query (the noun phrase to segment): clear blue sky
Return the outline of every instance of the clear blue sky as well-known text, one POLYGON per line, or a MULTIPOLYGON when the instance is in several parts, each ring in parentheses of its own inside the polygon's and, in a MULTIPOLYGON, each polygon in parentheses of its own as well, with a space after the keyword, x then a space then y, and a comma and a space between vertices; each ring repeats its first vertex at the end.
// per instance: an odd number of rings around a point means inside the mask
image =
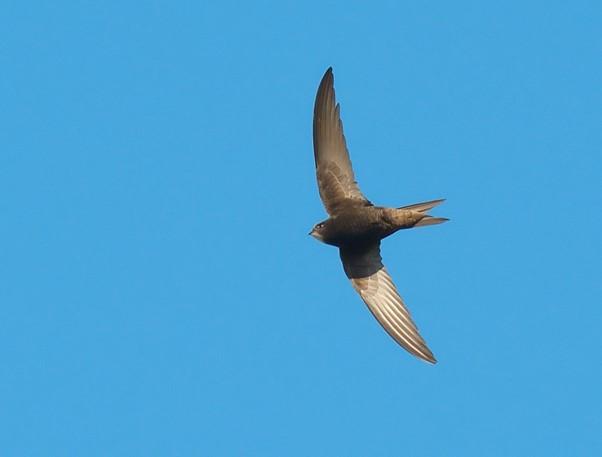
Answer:
POLYGON ((6 2, 0 14, 0 239, 0 455, 9 456, 602 456, 602 203, 602 7, 599 1, 553 2, 227 2, 6 2), (311 135, 312 101, 326 67, 333 66, 348 144, 361 188, 370 199, 382 205, 400 205, 444 197, 449 200, 434 213, 452 219, 448 224, 400 233, 383 243, 383 258, 439 363, 434 367, 410 357, 384 333, 346 280, 336 251, 306 235, 325 214, 316 190, 311 135))

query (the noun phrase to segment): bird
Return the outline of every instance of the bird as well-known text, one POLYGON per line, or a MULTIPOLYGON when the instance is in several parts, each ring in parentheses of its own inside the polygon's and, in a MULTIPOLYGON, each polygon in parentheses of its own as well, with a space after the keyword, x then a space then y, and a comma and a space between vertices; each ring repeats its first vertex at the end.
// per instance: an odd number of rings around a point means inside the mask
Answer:
POLYGON ((329 218, 314 225, 309 235, 322 242, 338 248, 344 271, 356 291, 385 331, 402 347, 411 354, 431 364, 437 363, 435 357, 420 334, 414 321, 382 261, 380 250, 381 240, 400 230, 443 223, 449 219, 428 215, 430 210, 445 200, 440 199, 394 208, 376 206, 365 197, 357 184, 346 144, 340 113, 340 107, 336 100, 333 71, 331 66, 325 73, 318 87, 313 114, 313 145, 317 182, 320 196, 329 218))

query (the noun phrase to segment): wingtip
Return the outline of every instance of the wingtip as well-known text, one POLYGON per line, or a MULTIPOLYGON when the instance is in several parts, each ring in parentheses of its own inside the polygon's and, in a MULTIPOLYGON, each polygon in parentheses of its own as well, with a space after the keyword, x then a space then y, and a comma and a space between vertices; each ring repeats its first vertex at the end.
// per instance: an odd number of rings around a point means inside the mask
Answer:
POLYGON ((334 82, 333 70, 332 67, 328 67, 328 68, 325 72, 322 79, 322 83, 321 85, 327 81, 332 81, 332 85, 334 82))
POLYGON ((437 364, 437 361, 434 355, 426 348, 428 352, 422 352, 418 353, 418 352, 409 351, 410 353, 420 360, 427 363, 431 365, 433 365, 437 364))
POLYGON ((436 365, 437 363, 437 361, 433 355, 430 359, 425 359, 426 362, 432 365, 436 365))
MULTIPOLYGON (((328 116, 328 113, 333 113, 336 106, 336 102, 334 90, 334 77, 332 71, 332 67, 329 67, 322 78, 318 87, 314 108, 314 128, 315 130, 316 120, 320 117, 328 116)), ((314 130, 314 136, 317 132, 314 130)))

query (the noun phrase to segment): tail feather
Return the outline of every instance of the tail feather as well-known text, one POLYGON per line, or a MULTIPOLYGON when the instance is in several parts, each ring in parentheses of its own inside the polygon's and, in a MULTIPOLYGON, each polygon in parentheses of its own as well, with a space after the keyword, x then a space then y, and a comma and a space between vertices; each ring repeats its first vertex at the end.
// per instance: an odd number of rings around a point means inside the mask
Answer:
POLYGON ((439 224, 447 221, 450 219, 439 217, 434 217, 425 213, 445 201, 445 199, 434 200, 401 207, 397 209, 400 213, 401 219, 400 223, 405 226, 405 228, 426 226, 439 224), (406 215, 401 217, 401 214, 406 215), (408 210, 410 214, 408 217, 408 210))
POLYGON ((444 199, 439 199, 435 200, 405 206, 397 208, 399 209, 417 211, 423 213, 430 210, 436 206, 440 204, 446 200, 444 199))
POLYGON ((415 227, 426 226, 439 224, 445 222, 449 220, 448 218, 436 217, 434 217, 427 215, 419 221, 413 226, 415 227))

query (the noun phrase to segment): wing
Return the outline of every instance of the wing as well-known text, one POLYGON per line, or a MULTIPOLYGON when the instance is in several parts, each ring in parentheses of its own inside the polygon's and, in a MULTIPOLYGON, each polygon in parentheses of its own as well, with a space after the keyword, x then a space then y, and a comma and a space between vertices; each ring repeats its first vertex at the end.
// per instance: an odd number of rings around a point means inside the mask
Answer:
POLYGON ((413 355, 431 363, 436 363, 436 360, 420 334, 410 315, 391 278, 383 264, 380 254, 380 243, 359 249, 340 248, 340 255, 345 271, 353 286, 381 325, 396 342, 413 355))
POLYGON ((370 205, 369 201, 365 198, 357 186, 347 148, 339 113, 339 106, 336 102, 332 69, 328 68, 319 86, 314 107, 313 133, 314 153, 318 185, 321 198, 327 211, 331 215, 335 214, 340 207, 352 203, 366 204, 370 205))

